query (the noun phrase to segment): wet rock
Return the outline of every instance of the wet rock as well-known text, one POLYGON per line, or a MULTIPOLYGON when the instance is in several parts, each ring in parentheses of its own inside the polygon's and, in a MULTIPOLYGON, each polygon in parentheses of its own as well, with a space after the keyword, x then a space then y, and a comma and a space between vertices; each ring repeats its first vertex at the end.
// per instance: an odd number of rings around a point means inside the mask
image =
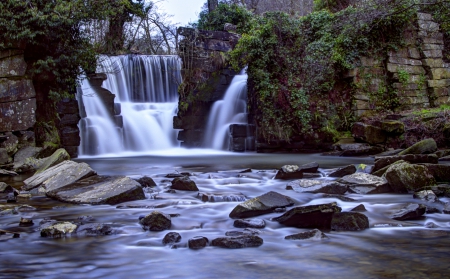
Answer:
POLYGON ((356 212, 342 212, 338 213, 335 213, 332 218, 331 225, 331 229, 337 231, 358 231, 363 230, 369 228, 369 221, 366 215, 356 212))
POLYGON ((9 171, 4 169, 0 169, 0 176, 14 176, 18 175, 17 173, 13 171, 9 171))
POLYGON ((323 197, 326 198, 334 198, 338 199, 342 201, 349 202, 355 202, 356 200, 345 196, 345 195, 329 194, 324 194, 323 197))
POLYGON ((413 192, 418 190, 425 186, 429 186, 437 184, 432 175, 425 166, 409 164, 410 163, 402 163, 393 165, 388 169, 384 175, 390 186, 395 192, 402 193, 413 192))
POLYGON ((376 171, 371 173, 371 174, 379 177, 383 177, 383 176, 389 168, 390 167, 393 165, 403 163, 407 163, 407 162, 403 160, 400 160, 395 162, 390 165, 386 166, 385 167, 380 169, 376 171))
POLYGON ((337 170, 334 170, 328 174, 328 177, 342 177, 348 175, 350 175, 356 172, 356 167, 353 165, 348 165, 348 166, 336 169, 337 170))
POLYGON ((402 149, 391 149, 393 150, 388 150, 384 152, 377 154, 376 153, 376 157, 383 157, 390 156, 394 156, 401 152, 402 151, 404 150, 402 149))
POLYGON ((234 236, 251 235, 256 235, 260 234, 260 231, 256 229, 248 228, 247 228, 242 231, 228 231, 224 234, 227 236, 234 236))
POLYGON ((53 224, 52 224, 41 229, 40 232, 41 237, 61 238, 64 237, 69 236, 76 231, 77 227, 78 226, 74 224, 69 222, 58 222, 53 224))
POLYGON ((337 180, 337 182, 347 185, 349 192, 360 194, 375 194, 392 192, 392 189, 389 187, 388 182, 385 178, 379 177, 365 173, 358 172, 353 174, 345 176, 337 180))
POLYGON ((165 176, 165 177, 170 178, 178 178, 186 176, 180 173, 171 173, 166 175, 165 176))
POLYGON ((175 232, 170 232, 166 234, 163 239, 162 242, 164 245, 177 243, 181 241, 181 235, 179 233, 175 232))
POLYGON ((98 176, 96 175, 80 180, 76 182, 47 192, 46 196, 65 202, 80 204, 108 204, 113 205, 124 202, 145 199, 145 195, 140 184, 128 177, 122 176, 98 176))
POLYGON ((221 193, 209 193, 199 192, 197 196, 199 199, 205 202, 241 202, 247 200, 247 198, 244 194, 240 193, 236 193, 228 192, 230 193, 225 192, 221 193))
POLYGON ((77 235, 94 236, 112 235, 114 232, 113 228, 109 225, 100 223, 90 223, 88 224, 84 224, 79 226, 76 231, 77 235))
POLYGON ((410 155, 397 156, 375 157, 375 163, 371 173, 373 173, 385 167, 390 165, 395 162, 401 160, 414 164, 423 163, 438 164, 438 158, 436 154, 408 154, 410 155))
POLYGON ((86 222, 90 222, 90 221, 94 220, 93 216, 89 215, 84 215, 86 216, 81 216, 77 218, 77 221, 82 225, 86 223, 86 222))
POLYGON ((316 229, 308 231, 297 233, 298 234, 289 235, 284 238, 287 240, 307 240, 305 239, 314 240, 319 240, 328 238, 324 233, 317 229, 316 229))
POLYGON ((23 204, 25 205, 21 205, 16 208, 19 212, 32 212, 38 210, 34 207, 29 205, 23 204))
POLYGON ((37 147, 28 146, 19 150, 14 156, 14 164, 13 169, 19 172, 35 171, 36 170, 34 166, 33 165, 25 164, 25 160, 31 157, 32 158, 36 159, 36 157, 42 149, 43 148, 37 147))
POLYGON ((436 164, 420 164, 426 167, 432 175, 435 178, 436 182, 450 182, 450 165, 436 164))
POLYGON ((7 196, 6 201, 7 199, 7 203, 16 203, 17 201, 17 194, 18 196, 17 192, 14 191, 7 194, 7 196))
POLYGON ((434 153, 435 154, 440 158, 448 156, 450 156, 450 149, 442 149, 444 150, 439 150, 434 153))
POLYGON ((450 204, 448 201, 447 204, 446 202, 442 211, 444 214, 450 214, 450 204))
POLYGON ((230 237, 225 237, 217 238, 213 240, 211 245, 223 248, 235 249, 237 248, 258 247, 262 245, 264 240, 260 237, 255 235, 242 235, 244 236, 230 237))
POLYGON ((439 184, 439 185, 423 187, 421 190, 431 190, 436 196, 441 197, 445 196, 446 197, 450 197, 450 185, 446 184, 439 184))
POLYGON ((345 157, 362 156, 375 155, 385 150, 381 147, 377 146, 372 146, 365 144, 359 144, 362 145, 358 148, 344 150, 339 156, 345 157))
POLYGON ((398 155, 417 154, 429 154, 434 152, 437 151, 437 145, 434 139, 430 138, 429 138, 416 143, 410 147, 399 153, 398 155))
POLYGON ((360 122, 356 122, 352 127, 352 136, 357 140, 363 141, 373 145, 375 144, 382 143, 386 141, 386 133, 381 129, 377 127, 370 125, 365 124, 360 122))
POLYGON ((230 218, 246 218, 260 215, 273 212, 278 208, 282 208, 294 205, 294 200, 288 197, 275 192, 271 191, 255 198, 246 201, 236 206, 229 215, 230 218))
POLYGON ((14 192, 14 188, 9 185, 3 182, 0 182, 0 193, 10 193, 14 192))
POLYGON ((162 213, 158 211, 154 211, 149 214, 141 219, 139 221, 144 230, 156 231, 160 231, 168 229, 171 227, 171 218, 169 215, 162 213))
POLYGON ((31 219, 21 217, 19 224, 20 227, 26 227, 33 226, 34 224, 33 220, 31 219))
POLYGON ((177 177, 172 181, 172 185, 171 187, 172 189, 190 191, 199 191, 198 187, 197 187, 195 182, 193 181, 188 177, 177 177))
POLYGON ((309 179, 320 178, 323 176, 319 173, 303 173, 303 178, 305 179, 309 179))
POLYGON ((426 228, 438 228, 439 226, 432 222, 427 222, 425 225, 426 228))
POLYGON ((328 203, 330 204, 309 205, 311 206, 296 207, 288 211, 284 214, 272 220, 277 221, 282 224, 288 226, 303 228, 317 228, 330 229, 332 217, 334 213, 341 212, 341 208, 335 203, 328 203))
POLYGON ((201 249, 207 246, 209 242, 208 238, 201 236, 196 236, 188 240, 188 247, 191 249, 198 250, 196 249, 201 249))
POLYGON ((155 187, 157 186, 153 179, 152 178, 147 176, 144 176, 136 180, 142 187, 155 187))
POLYGON ((10 158, 6 149, 4 148, 0 148, 0 165, 2 165, 6 164, 10 162, 10 158))
POLYGON ((439 209, 435 207, 427 206, 426 213, 427 214, 442 213, 439 209))
POLYGON ((404 133, 405 131, 405 126, 403 122, 399 121, 391 120, 393 121, 383 121, 381 124, 381 129, 390 135, 400 135, 404 133))
POLYGON ((424 213, 425 215, 426 207, 427 206, 420 204, 410 203, 405 206, 391 215, 390 218, 397 220, 403 221, 404 220, 411 220, 420 218, 424 213))
POLYGON ((289 190, 294 190, 295 192, 304 193, 308 192, 309 193, 319 193, 334 194, 338 194, 343 195, 347 190, 347 185, 335 181, 323 180, 319 180, 302 179, 296 180, 291 182, 287 184, 286 189, 289 190))
POLYGON ((364 205, 362 204, 359 205, 349 211, 356 212, 365 212, 367 211, 364 205))
POLYGON ((235 220, 233 226, 239 228, 264 228, 266 225, 265 221, 262 219, 237 219, 239 220, 235 220))
POLYGON ((313 163, 305 164, 300 166, 296 165, 284 165, 277 173, 275 177, 275 179, 299 179, 303 178, 303 173, 316 173, 319 166, 316 162, 311 162, 313 163))
POLYGON ((24 186, 21 188, 24 190, 30 190, 35 188, 42 187, 47 191, 51 191, 70 184, 82 179, 96 174, 96 172, 89 167, 86 163, 78 163, 71 161, 64 161, 57 165, 50 168, 43 172, 36 174, 29 178, 24 181, 24 186))
POLYGON ((423 201, 434 202, 438 201, 438 199, 435 193, 431 190, 421 190, 423 191, 418 191, 414 193, 413 198, 423 200, 423 201))

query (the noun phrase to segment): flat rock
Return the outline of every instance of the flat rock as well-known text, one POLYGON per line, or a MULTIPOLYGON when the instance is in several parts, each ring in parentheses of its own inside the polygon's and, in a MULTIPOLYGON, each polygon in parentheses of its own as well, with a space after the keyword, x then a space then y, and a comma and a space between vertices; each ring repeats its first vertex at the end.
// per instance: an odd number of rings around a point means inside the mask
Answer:
POLYGON ((398 155, 417 154, 429 154, 437 151, 437 145, 434 139, 430 138, 429 138, 416 143, 410 147, 399 153, 398 155))
POLYGON ((96 172, 89 167, 86 163, 78 163, 71 161, 64 161, 57 165, 50 168, 43 172, 36 174, 29 178, 24 181, 24 186, 21 188, 24 190, 31 190, 35 188, 42 187, 47 191, 51 191, 65 186, 75 182, 79 180, 96 174, 96 172))
POLYGON ((406 205, 400 209, 394 212, 390 217, 393 219, 402 221, 405 220, 411 220, 420 218, 423 214, 425 214, 426 209, 426 205, 420 204, 411 203, 406 205))
POLYGON ((167 214, 158 211, 154 211, 139 220, 140 225, 142 226, 144 230, 157 231, 161 231, 165 230, 170 229, 171 225, 171 217, 167 214))
POLYGON ((229 215, 230 218, 246 218, 261 215, 268 213, 274 212, 278 208, 284 208, 288 206, 292 206, 295 201, 289 197, 283 195, 276 192, 271 191, 255 198, 246 201, 236 206, 229 215))
POLYGON ((324 233, 317 229, 315 229, 313 230, 308 231, 297 233, 298 234, 289 235, 284 238, 287 240, 320 240, 328 238, 324 233))
POLYGON ((331 225, 331 229, 337 231, 358 231, 363 230, 369 228, 369 222, 368 218, 364 214, 357 212, 340 212, 334 214, 332 218, 331 225))
POLYGON ((196 197, 205 202, 242 202, 247 200, 247 198, 244 194, 240 193, 227 192, 215 193, 211 193, 199 192, 196 197))
POLYGON ((287 184, 286 189, 289 190, 293 190, 300 193, 317 193, 336 194, 343 195, 347 190, 347 185, 335 181, 323 180, 300 179, 291 182, 287 184))
POLYGON ((282 215, 273 219, 275 221, 277 221, 282 224, 288 226, 303 228, 317 228, 330 229, 332 217, 334 213, 341 212, 341 208, 337 206, 335 202, 332 203, 315 205, 296 207, 288 211, 282 215))
POLYGON ((435 185, 436 183, 435 179, 425 166, 418 165, 406 163, 401 163, 390 166, 384 175, 390 186, 395 192, 402 193, 413 192, 418 190, 423 187, 428 186, 435 185))
POLYGON ((356 167, 353 165, 350 165, 340 168, 334 170, 327 174, 329 175, 326 176, 331 177, 342 177, 348 175, 350 175, 356 172, 356 167))
POLYGON ((375 194, 392 192, 392 190, 389 186, 387 181, 385 178, 376 176, 360 172, 358 172, 353 174, 345 176, 337 180, 337 182, 347 185, 350 192, 361 194, 375 194))
POLYGON ((265 221, 262 219, 237 219, 239 220, 235 220, 233 226, 239 228, 255 228, 260 229, 265 227, 266 225, 265 221))
POLYGON ((0 177, 1 175, 6 176, 14 176, 18 175, 17 173, 13 171, 9 171, 4 169, 0 169, 0 177))
POLYGON ((47 192, 46 196, 65 202, 80 204, 110 204, 112 205, 124 202, 145 199, 145 195, 139 183, 129 177, 121 176, 92 176, 76 182, 47 192))
POLYGON ((260 237, 255 235, 242 235, 244 236, 230 237, 224 237, 213 239, 211 245, 214 246, 232 249, 241 248, 254 247, 258 247, 262 245, 264 240, 260 237))
POLYGON ((193 181, 188 177, 186 176, 182 176, 184 177, 178 177, 176 178, 171 182, 172 184, 171 188, 176 190, 193 191, 199 191, 198 187, 197 187, 195 182, 193 181))
POLYGON ((10 193, 14 192, 14 188, 9 185, 3 182, 0 182, 0 193, 10 193))

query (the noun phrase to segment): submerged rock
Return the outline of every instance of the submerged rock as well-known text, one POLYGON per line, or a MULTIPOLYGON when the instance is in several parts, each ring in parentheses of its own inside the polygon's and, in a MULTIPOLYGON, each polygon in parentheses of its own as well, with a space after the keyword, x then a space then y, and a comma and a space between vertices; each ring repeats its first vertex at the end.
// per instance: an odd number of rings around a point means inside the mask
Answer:
POLYGON ((21 217, 19 224, 20 227, 26 227, 33 226, 34 224, 33 220, 31 219, 21 217))
POLYGON ((219 193, 209 193, 199 192, 196 197, 205 202, 241 202, 247 200, 246 196, 244 194, 240 193, 225 193, 227 192, 219 193))
POLYGON ((350 175, 356 172, 356 167, 353 165, 348 165, 348 166, 336 169, 337 170, 334 170, 328 174, 328 177, 342 177, 348 175, 350 175))
POLYGON ((195 182, 190 179, 189 177, 184 176, 182 177, 178 177, 176 178, 171 182, 172 184, 171 188, 174 189, 178 190, 193 191, 199 191, 198 187, 197 187, 195 182))
POLYGON ((235 220, 233 226, 239 228, 264 228, 266 225, 265 221, 262 219, 237 219, 239 220, 235 220))
POLYGON ((319 193, 332 194, 336 194, 343 195, 347 190, 347 185, 335 181, 323 180, 319 180, 302 179, 296 180, 291 182, 287 184, 286 189, 289 190, 294 190, 295 192, 304 193, 308 192, 309 193, 319 193))
POLYGON ((99 223, 87 223, 89 224, 84 224, 79 226, 76 231, 77 235, 81 235, 82 234, 86 236, 97 236, 110 235, 114 233, 114 231, 110 225, 99 223))
POLYGON ((360 194, 375 194, 392 192, 392 190, 389 186, 387 181, 385 178, 379 177, 365 173, 358 172, 353 174, 345 176, 337 180, 337 182, 347 185, 349 192, 360 194))
POLYGON ((276 192, 271 191, 255 198, 246 201, 236 206, 229 215, 230 218, 246 218, 260 215, 273 212, 278 208, 283 208, 288 206, 292 206, 295 202, 291 198, 280 194, 276 192))
POLYGON ((96 176, 98 175, 86 178, 74 183, 47 192, 46 196, 65 202, 80 204, 110 204, 112 205, 124 202, 145 199, 145 195, 142 188, 139 183, 128 177, 122 176, 96 176))
POLYGON ((171 227, 171 217, 167 214, 162 213, 158 211, 154 211, 149 214, 141 219, 139 221, 144 230, 156 231, 160 231, 168 229, 171 227))
POLYGON ((213 240, 211 245, 214 246, 225 248, 234 249, 238 248, 257 247, 261 246, 263 244, 263 240, 261 237, 254 235, 242 235, 244 236, 230 237, 225 237, 217 238, 213 240))
POLYGON ((420 204, 410 203, 405 206, 392 214, 390 217, 393 219, 402 221, 405 220, 410 220, 420 218, 426 211, 426 206, 422 204, 420 204))
POLYGON ((429 154, 434 152, 437 151, 437 145, 434 139, 430 138, 429 138, 416 143, 410 147, 399 153, 398 155, 417 154, 429 154))
POLYGON ((164 245, 177 243, 181 241, 181 235, 179 233, 175 232, 170 232, 166 234, 163 239, 162 242, 164 245))
POLYGON ((78 226, 70 222, 57 222, 55 223, 48 223, 49 225, 42 228, 41 227, 40 233, 41 237, 45 237, 60 238, 64 237, 69 236, 73 233, 75 233, 78 226))
POLYGON ((362 204, 359 205, 354 208, 350 210, 352 211, 355 212, 365 212, 367 211, 364 205, 362 204))
POLYGON ((332 218, 331 225, 331 229, 337 231, 356 231, 363 230, 369 228, 369 221, 366 215, 356 212, 341 212, 339 213, 335 213, 332 218))
POLYGON ((231 236, 235 237, 235 236, 252 235, 256 235, 260 234, 261 231, 260 231, 256 229, 250 228, 246 228, 242 231, 228 231, 224 234, 227 236, 231 236))
POLYGON ((157 186, 153 179, 152 178, 147 176, 144 176, 136 180, 142 187, 155 187, 157 186))
POLYGON ((201 236, 196 236, 188 240, 188 247, 191 249, 198 250, 196 249, 201 249, 207 246, 209 242, 208 238, 201 236))
POLYGON ((413 192, 418 190, 425 186, 429 186, 437 184, 432 175, 425 166, 409 164, 410 163, 402 163, 393 165, 388 169, 384 175, 390 186, 395 192, 402 193, 413 192))
POLYGON ((341 212, 341 208, 336 205, 338 204, 334 203, 296 207, 288 211, 284 214, 272 220, 277 221, 282 224, 288 226, 303 228, 317 228, 330 229, 332 217, 334 213, 341 212))
POLYGON ((289 235, 284 238, 287 240, 307 240, 305 239, 314 240, 319 240, 328 238, 324 233, 317 229, 316 229, 308 231, 297 233, 298 234, 289 235))

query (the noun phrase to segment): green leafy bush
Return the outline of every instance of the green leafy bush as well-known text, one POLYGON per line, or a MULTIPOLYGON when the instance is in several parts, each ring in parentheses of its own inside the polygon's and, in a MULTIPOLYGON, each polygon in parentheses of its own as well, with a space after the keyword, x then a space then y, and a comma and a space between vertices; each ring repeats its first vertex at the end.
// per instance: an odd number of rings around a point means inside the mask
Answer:
POLYGON ((198 22, 196 26, 198 29, 205 30, 223 30, 225 23, 230 23, 236 25, 238 33, 244 33, 249 31, 252 25, 252 20, 253 16, 251 12, 239 5, 233 4, 219 3, 218 7, 210 13, 206 9, 200 13, 198 22))

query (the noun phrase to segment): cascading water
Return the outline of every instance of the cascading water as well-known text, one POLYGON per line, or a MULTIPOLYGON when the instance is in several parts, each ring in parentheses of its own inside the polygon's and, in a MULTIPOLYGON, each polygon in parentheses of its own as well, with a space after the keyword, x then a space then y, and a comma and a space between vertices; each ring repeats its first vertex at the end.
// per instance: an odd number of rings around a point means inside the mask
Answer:
POLYGON ((82 101, 87 115, 80 123, 81 137, 80 156, 87 155, 101 155, 131 152, 147 153, 153 151, 177 147, 176 132, 173 128, 173 117, 176 113, 178 102, 177 88, 181 80, 181 60, 176 56, 159 56, 127 55, 129 56, 101 57, 101 62, 98 70, 107 74, 107 79, 102 86, 116 95, 115 104, 119 103, 124 127, 117 118, 111 117, 102 100, 97 95, 93 93, 88 82, 84 81, 81 89, 82 101))
POLYGON ((247 79, 248 77, 244 69, 240 74, 234 77, 225 94, 223 99, 215 102, 212 107, 207 126, 204 141, 204 146, 209 148, 225 150, 228 150, 230 141, 229 128, 231 124, 248 124, 247 113, 247 79))

